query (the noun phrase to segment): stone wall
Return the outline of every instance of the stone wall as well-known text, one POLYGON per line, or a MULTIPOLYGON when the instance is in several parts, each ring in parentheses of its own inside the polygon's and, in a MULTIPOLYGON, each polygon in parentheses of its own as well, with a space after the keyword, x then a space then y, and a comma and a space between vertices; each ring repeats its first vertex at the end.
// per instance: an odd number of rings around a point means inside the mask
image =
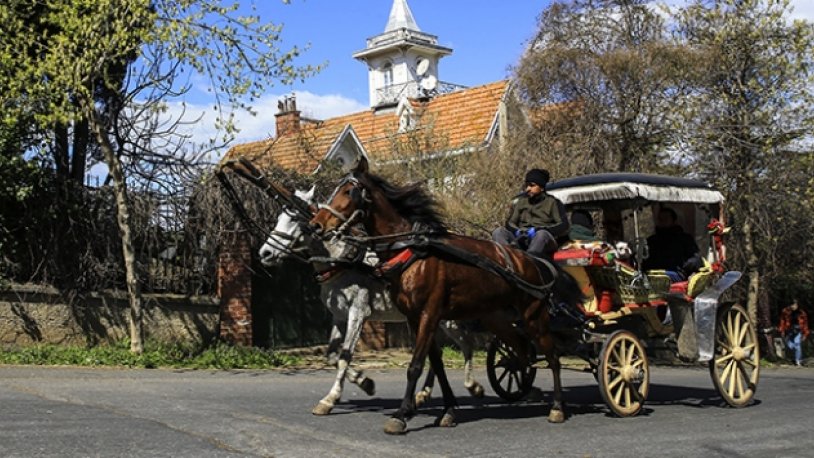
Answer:
MULTIPOLYGON (((121 292, 90 293, 70 296, 49 287, 25 285, 15 286, 0 291, 0 345, 30 345, 36 343, 46 343, 78 345, 92 345, 118 341, 129 336, 127 320, 129 303, 125 294, 121 292)), ((218 337, 219 311, 218 299, 207 297, 189 297, 178 295, 145 294, 143 298, 145 334, 147 338, 161 341, 209 342, 218 337)))

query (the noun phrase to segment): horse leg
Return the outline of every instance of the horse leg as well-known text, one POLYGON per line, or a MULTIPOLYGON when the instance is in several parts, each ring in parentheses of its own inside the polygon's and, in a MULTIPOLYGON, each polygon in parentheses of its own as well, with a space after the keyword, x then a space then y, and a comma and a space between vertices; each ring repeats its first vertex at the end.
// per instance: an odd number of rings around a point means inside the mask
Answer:
POLYGON ((440 324, 441 329, 453 340, 461 351, 465 360, 464 365, 465 376, 464 381, 464 385, 471 395, 478 398, 484 397, 484 388, 474 377, 472 364, 474 349, 474 343, 470 332, 460 328, 459 324, 451 321, 445 321, 440 324))
MULTIPOLYGON (((344 350, 348 352, 348 365, 349 365, 354 350, 359 341, 364 324, 367 318, 371 316, 372 311, 369 305, 371 298, 369 288, 359 287, 356 291, 355 297, 349 310, 347 334, 345 342, 344 350)), ((366 394, 371 396, 375 394, 375 382, 371 379, 364 375, 363 370, 356 370, 348 366, 347 370, 349 380, 361 388, 366 394)))
POLYGON ((348 317, 348 336, 345 340, 346 351, 348 352, 348 362, 347 371, 350 382, 355 384, 360 388, 369 396, 376 394, 376 384, 373 379, 366 376, 362 370, 353 369, 350 365, 350 361, 353 356, 353 352, 362 334, 362 329, 369 314, 360 311, 358 307, 351 307, 350 313, 348 317))
POLYGON ((423 387, 416 393, 415 398, 415 404, 416 408, 423 406, 431 397, 432 392, 434 387, 435 374, 431 366, 430 366, 427 373, 423 387))
POLYGON ((544 350, 543 351, 552 371, 554 391, 554 398, 552 407, 549 414, 548 421, 552 423, 561 423, 565 421, 564 407, 564 403, 562 399, 562 391, 560 374, 561 372, 561 365, 553 344, 553 339, 549 334, 543 338, 551 343, 551 344, 543 344, 544 350), (548 351, 544 348, 549 345, 551 347, 548 351))
POLYGON ((337 369, 335 380, 331 390, 316 404, 312 410, 312 414, 320 416, 329 414, 337 401, 341 398, 344 380, 350 359, 350 355, 347 355, 345 351, 339 349, 338 356, 335 352, 330 352, 335 340, 339 341, 343 338, 340 325, 341 323, 334 319, 334 323, 331 335, 332 340, 329 346, 329 359, 335 358, 335 365, 337 369))
POLYGON ((339 349, 343 339, 343 336, 338 322, 334 319, 329 339, 329 343, 326 352, 326 360, 328 365, 336 366, 339 353, 339 349))
POLYGON ((562 398, 561 373, 561 365, 556 350, 553 336, 550 331, 550 319, 547 308, 542 301, 536 301, 526 315, 528 323, 532 331, 536 334, 541 352, 544 354, 549 366, 552 371, 554 392, 553 395, 553 403, 549 414, 548 421, 552 423, 561 423, 565 421, 564 406, 562 398))
POLYGON ((407 422, 415 413, 415 390, 430 348, 434 344, 433 333, 438 324, 439 318, 430 319, 427 315, 423 315, 419 323, 411 319, 411 325, 416 331, 416 339, 411 360, 407 372, 407 384, 404 396, 400 407, 385 424, 384 431, 388 434, 405 434, 407 422))
POLYGON ((435 422, 435 426, 448 427, 452 427, 456 426, 454 411, 455 407, 457 407, 457 403, 445 373, 441 350, 435 341, 433 341, 429 352, 429 359, 432 366, 437 375, 438 381, 441 387, 444 401, 444 412, 435 422))

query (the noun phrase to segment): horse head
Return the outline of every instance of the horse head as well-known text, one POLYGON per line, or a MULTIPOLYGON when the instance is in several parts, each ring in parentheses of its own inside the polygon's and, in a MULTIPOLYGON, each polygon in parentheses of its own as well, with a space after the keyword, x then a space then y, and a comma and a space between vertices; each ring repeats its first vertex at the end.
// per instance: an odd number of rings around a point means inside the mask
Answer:
POLYGON ((437 232, 445 232, 446 228, 437 210, 436 201, 425 191, 420 183, 414 183, 403 186, 393 184, 378 176, 368 173, 366 161, 360 161, 356 168, 342 179, 325 205, 320 205, 319 209, 310 222, 312 229, 318 233, 334 231, 341 233, 346 232, 355 225, 362 224, 369 235, 385 235, 411 231, 415 224, 422 224, 437 232))
MULTIPOLYGON (((283 208, 269 237, 259 251, 261 263, 266 266, 277 266, 285 259, 309 249, 311 239, 306 228, 307 221, 303 220, 296 212, 283 208)), ((315 187, 313 187, 308 191, 295 191, 294 195, 309 204, 313 204, 315 187)))
POLYGON ((353 169, 339 183, 325 205, 320 205, 319 209, 310 222, 311 228, 318 233, 337 231, 344 227, 348 227, 364 217, 372 201, 369 190, 359 179, 368 172, 367 161, 361 158, 353 169))

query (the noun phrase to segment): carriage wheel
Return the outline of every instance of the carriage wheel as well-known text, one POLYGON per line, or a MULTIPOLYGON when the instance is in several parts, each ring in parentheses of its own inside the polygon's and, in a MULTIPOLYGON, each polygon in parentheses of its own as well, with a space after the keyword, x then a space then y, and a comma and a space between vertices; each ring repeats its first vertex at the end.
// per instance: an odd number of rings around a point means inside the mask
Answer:
POLYGON ((623 417, 636 415, 641 409, 647 397, 649 389, 649 370, 647 357, 640 341, 632 332, 624 330, 620 330, 611 334, 601 349, 598 377, 600 392, 604 401, 616 415, 623 417))
POLYGON ((713 358, 709 363, 710 371, 715 387, 728 405, 735 407, 743 407, 749 404, 753 399, 759 378, 760 360, 756 329, 753 325, 747 313, 742 306, 733 304, 724 307, 719 311, 715 334, 715 350, 713 358))
POLYGON ((523 365, 516 351, 496 337, 489 344, 487 350, 487 373, 490 384, 495 393, 503 399, 510 402, 518 401, 528 394, 532 387, 536 374, 536 369, 533 365, 536 361, 536 355, 533 344, 529 343, 529 350, 528 363, 523 365))

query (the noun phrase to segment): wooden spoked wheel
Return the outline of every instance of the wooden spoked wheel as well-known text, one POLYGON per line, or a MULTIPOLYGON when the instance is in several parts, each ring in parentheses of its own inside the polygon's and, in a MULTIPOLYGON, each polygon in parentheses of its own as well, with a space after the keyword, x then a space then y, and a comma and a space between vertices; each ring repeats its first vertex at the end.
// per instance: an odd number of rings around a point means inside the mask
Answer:
POLYGON ((753 325, 746 311, 741 305, 726 305, 719 311, 715 334, 715 349, 713 358, 709 363, 711 375, 715 387, 727 404, 734 407, 743 407, 749 404, 753 399, 759 379, 760 360, 756 329, 753 325))
POLYGON ((529 355, 525 365, 515 350, 496 337, 489 344, 487 348, 487 373, 490 384, 495 393, 503 399, 511 402, 518 401, 528 394, 532 387, 536 376, 536 369, 533 365, 536 361, 536 355, 533 345, 529 342, 529 355))
POLYGON ((599 388, 603 399, 616 415, 623 417, 636 415, 641 409, 647 397, 649 389, 649 369, 647 357, 641 342, 633 333, 625 330, 620 330, 611 334, 603 346, 601 351, 598 375, 599 388))

